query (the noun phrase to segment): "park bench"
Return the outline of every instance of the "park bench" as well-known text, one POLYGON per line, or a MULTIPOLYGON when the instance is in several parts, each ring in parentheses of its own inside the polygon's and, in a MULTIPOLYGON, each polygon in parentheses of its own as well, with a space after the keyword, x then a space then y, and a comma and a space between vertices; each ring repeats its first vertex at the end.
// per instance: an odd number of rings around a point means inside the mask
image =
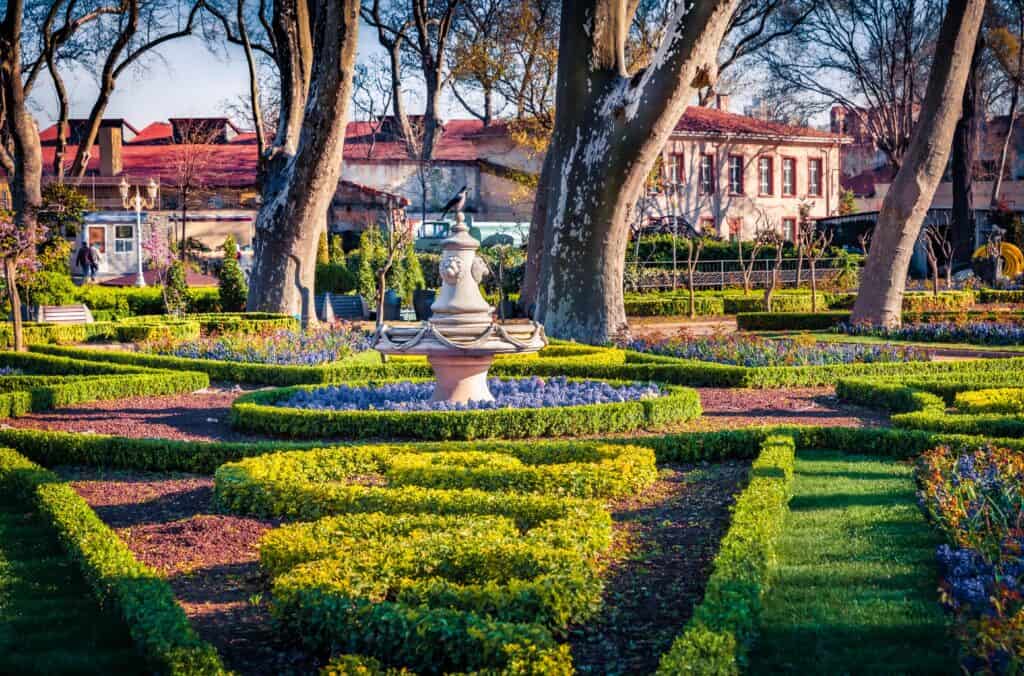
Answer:
POLYGON ((94 319, 88 307, 84 304, 76 304, 74 305, 64 305, 60 306, 46 305, 39 306, 37 314, 37 321, 44 323, 60 323, 64 324, 85 323, 93 323, 94 319))
POLYGON ((366 316, 365 303, 360 295, 334 295, 326 292, 316 297, 315 305, 317 317, 323 322, 330 322, 336 319, 353 320, 363 320, 366 316))

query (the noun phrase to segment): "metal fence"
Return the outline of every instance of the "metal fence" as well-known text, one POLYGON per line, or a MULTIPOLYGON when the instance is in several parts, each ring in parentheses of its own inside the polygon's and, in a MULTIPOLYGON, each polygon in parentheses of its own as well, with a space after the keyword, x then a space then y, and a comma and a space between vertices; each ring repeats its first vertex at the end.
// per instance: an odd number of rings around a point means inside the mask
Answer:
MULTIPOLYGON (((748 274, 751 287, 765 287, 770 285, 775 261, 771 259, 758 259, 753 262, 734 259, 699 261, 696 266, 694 276, 694 287, 724 289, 743 285, 748 274)), ((672 262, 626 262, 625 285, 627 291, 639 291, 657 289, 674 289, 688 286, 688 271, 686 263, 683 259, 674 268, 672 262)), ((805 259, 798 268, 799 259, 785 258, 779 270, 779 285, 783 286, 810 283, 812 274, 809 262, 805 259)), ((849 267, 849 258, 820 258, 815 265, 814 278, 817 283, 829 282, 849 267)))

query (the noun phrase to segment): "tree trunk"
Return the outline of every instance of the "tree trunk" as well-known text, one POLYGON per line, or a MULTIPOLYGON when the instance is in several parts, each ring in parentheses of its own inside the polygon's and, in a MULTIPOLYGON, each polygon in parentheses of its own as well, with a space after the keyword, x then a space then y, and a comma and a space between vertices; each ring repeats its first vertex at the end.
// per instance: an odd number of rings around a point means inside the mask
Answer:
MULTIPOLYGON (((547 216, 547 191, 545 187, 551 182, 552 160, 557 153, 554 150, 554 139, 552 139, 543 162, 533 205, 528 240, 524 276, 520 293, 520 305, 527 316, 534 317, 538 298, 540 269, 543 256, 545 228, 547 216)), ((639 233, 636 243, 639 251, 639 233)))
MULTIPOLYGON (((321 4, 312 26, 310 86, 297 88, 294 82, 282 82, 282 90, 310 92, 308 101, 290 101, 302 112, 301 127, 293 155, 285 159, 290 143, 286 142, 280 149, 283 161, 270 164, 263 189, 263 202, 257 218, 254 246, 255 264, 250 279, 247 310, 280 312, 300 316, 304 323, 316 322, 313 299, 316 255, 321 230, 325 227, 328 207, 337 187, 341 169, 345 128, 357 39, 359 0, 342 0, 321 4)), ((282 128, 292 123, 282 121, 282 128)), ((293 63, 303 63, 297 57, 293 63)))
POLYGON ((981 67, 983 39, 979 34, 973 53, 971 65, 963 95, 962 112, 954 133, 951 158, 953 203, 951 237, 954 247, 953 261, 957 262, 968 261, 973 250, 974 236, 973 203, 972 196, 974 169, 978 153, 980 106, 981 67))
POLYGON ((974 47, 985 4, 984 0, 950 0, 940 31, 924 103, 907 152, 882 205, 851 318, 851 322, 890 327, 900 325, 908 265, 924 219, 946 165, 950 146, 962 104, 963 94, 971 64, 974 47))
POLYGON ((1011 93, 1008 115, 1008 124, 1006 133, 1002 143, 990 201, 990 208, 994 210, 999 206, 1001 190, 1007 161, 1017 115, 1017 109, 1019 104, 1020 88, 1020 82, 1015 80, 1011 93))
POLYGON ((26 347, 24 342, 22 320, 21 314, 22 310, 20 296, 17 286, 16 264, 16 260, 12 258, 4 258, 4 270, 12 312, 13 330, 13 346, 15 351, 20 352, 25 351, 26 347))
MULTIPOLYGON (((42 203, 41 191, 42 159, 41 145, 36 124, 27 107, 21 67, 22 28, 24 5, 23 0, 9 0, 0 30, 0 98, 4 105, 4 131, 13 148, 13 176, 8 176, 15 224, 19 230, 30 232, 36 229, 37 215, 42 203)), ((24 350, 22 331, 20 298, 17 291, 14 259, 5 260, 5 272, 12 307, 15 349, 24 350)))
POLYGON ((811 290, 811 297, 812 313, 817 312, 816 278, 816 259, 812 257, 809 261, 809 266, 811 290))
POLYGON ((545 186, 547 207, 537 313, 550 335, 591 343, 606 343, 628 331, 622 285, 630 217, 655 161, 694 94, 694 83, 700 75, 715 73, 718 49, 734 8, 734 0, 711 0, 691 6, 681 4, 667 26, 664 39, 650 67, 630 77, 625 67, 624 44, 632 18, 626 0, 574 0, 562 4, 555 125, 545 186))

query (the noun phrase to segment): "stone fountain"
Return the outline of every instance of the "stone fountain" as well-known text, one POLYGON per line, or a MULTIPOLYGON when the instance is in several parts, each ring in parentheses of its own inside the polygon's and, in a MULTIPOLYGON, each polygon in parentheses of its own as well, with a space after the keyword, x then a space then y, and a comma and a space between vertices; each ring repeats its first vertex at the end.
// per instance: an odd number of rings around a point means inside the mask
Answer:
POLYGON ((548 345, 543 326, 535 322, 504 324, 494 320, 494 308, 488 305, 480 293, 479 283, 488 272, 486 263, 476 255, 479 244, 470 234, 460 209, 455 215, 456 221, 449 237, 442 242, 442 256, 440 261, 441 291, 431 307, 433 317, 416 325, 394 326, 382 325, 374 337, 373 347, 384 354, 407 354, 426 355, 435 375, 436 384, 432 400, 462 403, 472 400, 494 400, 487 384, 487 374, 496 354, 536 352, 548 345))

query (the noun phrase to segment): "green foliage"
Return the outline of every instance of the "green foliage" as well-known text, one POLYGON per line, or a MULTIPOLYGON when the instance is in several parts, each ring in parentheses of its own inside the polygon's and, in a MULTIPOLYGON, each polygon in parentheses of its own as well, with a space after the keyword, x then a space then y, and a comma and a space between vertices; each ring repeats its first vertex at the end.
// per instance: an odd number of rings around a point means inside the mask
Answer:
MULTIPOLYGON (((386 261, 386 249, 381 230, 376 227, 370 227, 361 233, 359 249, 348 255, 346 264, 355 277, 355 287, 359 294, 373 302, 377 297, 377 274, 386 261)), ((386 280, 388 288, 393 289, 407 302, 411 302, 413 290, 425 287, 424 275, 412 242, 409 243, 396 259, 389 271, 386 280)))
POLYGON ((737 326, 740 330, 753 331, 775 331, 784 330, 807 331, 816 331, 829 329, 849 321, 851 312, 839 310, 838 311, 800 312, 741 312, 736 315, 737 326))
POLYGON ((169 315, 180 316, 187 310, 189 297, 184 264, 176 260, 171 266, 167 274, 166 282, 163 288, 164 311, 169 315))
MULTIPOLYGON (((640 294, 625 296, 625 308, 627 316, 681 316, 690 314, 689 297, 681 294, 640 294)), ((725 304, 723 299, 706 295, 695 295, 695 314, 701 316, 716 316, 725 314, 725 304)))
POLYGON ((954 403, 955 407, 959 410, 966 413, 1014 413, 1019 414, 1024 412, 1024 389, 1016 387, 1010 388, 988 389, 957 393, 954 403))
POLYGON ((982 288, 977 291, 979 303, 1009 303, 1013 304, 1024 303, 1024 290, 1005 290, 982 288))
POLYGON ((601 585, 595 555, 611 543, 611 520, 599 501, 569 497, 584 463, 636 459, 640 486, 654 479, 650 451, 625 447, 621 450, 586 443, 487 445, 452 453, 450 445, 419 447, 349 447, 275 453, 221 466, 214 477, 217 504, 235 511, 321 520, 285 526, 268 534, 261 543, 261 564, 273 576, 274 614, 289 631, 302 637, 310 647, 366 655, 389 665, 445 674, 480 669, 490 673, 571 673, 567 647, 556 645, 552 632, 588 618, 600 604, 601 585), (435 468, 436 475, 425 479, 429 485, 363 485, 358 478, 383 466, 408 463, 410 452, 427 455, 419 464, 435 468), (464 485, 460 475, 471 469, 477 476, 469 482, 477 487, 482 476, 504 477, 492 491, 470 488, 438 489, 433 485, 464 485), (547 474, 541 485, 527 479, 527 493, 517 492, 525 466, 547 474))
POLYGON ((730 527, 722 541, 701 603, 696 608, 683 633, 662 657, 657 673, 664 676, 689 673, 710 674, 739 674, 747 664, 747 654, 757 635, 762 598, 767 591, 771 570, 776 560, 776 545, 782 530, 791 494, 795 450, 794 439, 786 436, 772 436, 763 441, 760 454, 751 467, 749 484, 737 498, 730 527))
POLYGON ((346 257, 344 249, 342 235, 331 235, 329 239, 329 263, 333 265, 345 265, 346 257))
MULTIPOLYGON (((87 197, 71 185, 57 182, 50 182, 42 188, 42 196, 43 200, 38 219, 54 236, 59 235, 61 239, 68 238, 76 238, 84 226, 85 214, 94 208, 87 197)), ((68 259, 64 258, 65 267, 68 259)))
POLYGON ((238 250, 234 237, 229 235, 225 240, 223 247, 224 253, 223 263, 218 275, 219 281, 218 287, 220 303, 225 312, 239 312, 245 309, 248 293, 245 277, 237 258, 238 250))
POLYGON ((849 189, 844 189, 840 191, 838 212, 840 216, 852 214, 856 212, 855 195, 853 191, 849 189))
POLYGON ((61 482, 57 476, 9 449, 0 449, 0 483, 7 492, 30 502, 45 520, 51 523, 64 549, 74 561, 101 604, 116 609, 127 625, 132 639, 152 670, 163 674, 227 674, 215 649, 197 637, 167 582, 159 573, 136 560, 127 546, 95 513, 70 485, 61 482))
POLYGON ((331 263, 330 256, 328 237, 326 230, 322 230, 318 240, 317 254, 316 261, 317 265, 325 265, 331 263))
POLYGON ((133 396, 171 394, 194 391, 209 386, 209 380, 206 374, 186 371, 171 372, 81 361, 55 356, 24 353, 0 352, 0 365, 18 368, 31 374, 60 376, 59 379, 36 380, 22 376, 0 376, 0 391, 8 393, 0 396, 0 412, 10 416, 68 406, 89 401, 116 399, 133 396))
POLYGON ((350 269, 343 262, 324 265, 317 265, 315 276, 315 287, 316 293, 327 292, 334 294, 347 294, 357 289, 357 280, 350 269))
MULTIPOLYGON (((276 404, 292 395, 296 388, 249 393, 240 397, 232 404, 231 419, 233 427, 250 432, 295 438, 363 438, 386 437, 436 439, 518 438, 594 434, 656 428, 671 422, 691 420, 699 416, 701 411, 697 392, 684 388, 672 388, 663 396, 651 399, 606 404, 530 409, 507 408, 454 411, 347 411, 286 408, 276 404)), ((378 384, 371 381, 365 383, 349 382, 350 385, 378 384)))

